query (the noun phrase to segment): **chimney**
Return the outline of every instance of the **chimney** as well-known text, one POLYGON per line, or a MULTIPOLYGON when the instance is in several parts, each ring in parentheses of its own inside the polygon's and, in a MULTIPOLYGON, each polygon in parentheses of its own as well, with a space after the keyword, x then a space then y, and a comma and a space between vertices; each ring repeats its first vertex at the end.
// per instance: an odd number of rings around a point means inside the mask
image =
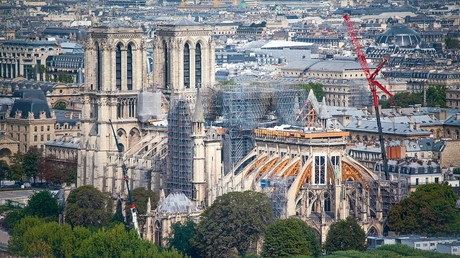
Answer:
POLYGON ((357 125, 360 126, 362 125, 362 118, 358 118, 357 121, 357 125))
POLYGON ((456 115, 456 120, 459 121, 460 119, 460 112, 457 112, 456 115))

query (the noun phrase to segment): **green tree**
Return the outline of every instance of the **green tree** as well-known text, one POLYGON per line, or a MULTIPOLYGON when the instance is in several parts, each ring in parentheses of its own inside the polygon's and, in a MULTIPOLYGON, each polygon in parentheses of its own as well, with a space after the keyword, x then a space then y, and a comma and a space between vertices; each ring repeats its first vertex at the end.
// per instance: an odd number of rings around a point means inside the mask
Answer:
POLYGON ((313 90, 313 92, 315 95, 317 99, 317 100, 322 101, 322 100, 325 95, 323 89, 323 85, 319 83, 311 82, 307 83, 309 84, 304 84, 298 85, 302 88, 306 90, 307 94, 308 94, 310 90, 313 90))
POLYGON ((11 170, 9 165, 8 165, 6 161, 2 160, 0 160, 0 186, 2 185, 2 181, 6 179, 10 178, 11 174, 11 170))
POLYGON ((331 253, 337 251, 355 250, 360 251, 366 251, 366 235, 363 229, 359 225, 355 219, 351 217, 347 217, 349 218, 335 222, 331 225, 327 235, 327 239, 325 245, 326 252, 331 253))
POLYGON ((33 178, 34 182, 35 183, 37 175, 37 167, 39 155, 39 152, 37 148, 30 148, 28 152, 24 154, 22 164, 25 176, 28 178, 33 178))
MULTIPOLYGON (((392 101, 388 100, 384 101, 379 101, 383 109, 384 108, 390 108, 392 105, 405 108, 411 105, 419 104, 423 104, 424 101, 423 92, 419 93, 401 92, 402 93, 397 93, 393 96, 392 101)), ((446 92, 447 88, 444 86, 431 86, 426 89, 426 94, 427 106, 432 107, 438 106, 443 107, 447 107, 445 97, 446 99, 446 92)))
POLYGON ((88 239, 84 240, 77 254, 80 257, 159 257, 182 258, 183 256, 176 251, 165 251, 161 252, 155 245, 150 242, 140 239, 134 231, 126 231, 124 225, 120 224, 110 230, 102 229, 90 236, 88 239))
POLYGON ((31 196, 28 202, 28 206, 23 210, 27 216, 35 216, 49 220, 53 221, 58 219, 58 213, 59 209, 57 199, 53 196, 51 192, 47 191, 42 191, 37 193, 36 193, 31 196))
POLYGON ((38 67, 38 71, 40 75, 40 81, 44 81, 45 78, 44 77, 45 72, 46 74, 47 68, 46 69, 45 65, 40 64, 38 67))
MULTIPOLYGON (((149 198, 150 198, 151 206, 152 210, 156 208, 158 202, 158 198, 155 192, 146 189, 142 187, 134 189, 133 189, 131 193, 132 193, 133 201, 138 211, 138 215, 142 215, 146 214, 147 203, 149 198)), ((125 208, 126 220, 132 223, 132 218, 130 209, 129 200, 127 200, 126 203, 125 208)), ((144 217, 146 216, 140 216, 136 217, 138 218, 139 227, 142 228, 145 223, 146 218, 144 217)))
POLYGON ((73 183, 76 183, 76 179, 77 161, 60 162, 56 161, 54 156, 48 156, 43 158, 38 161, 37 168, 37 173, 39 177, 45 180, 49 183, 60 185, 66 182, 68 186, 73 183))
POLYGON ((11 175, 10 179, 16 181, 20 181, 22 184, 25 173, 24 168, 22 162, 23 164, 23 154, 22 154, 19 152, 18 151, 12 158, 12 163, 10 167, 11 171, 11 175))
POLYGON ((8 243, 9 251, 14 254, 18 255, 22 255, 23 250, 23 246, 25 245, 23 237, 27 230, 35 226, 43 224, 44 222, 40 219, 36 217, 25 217, 19 221, 14 227, 11 232, 10 236, 11 236, 8 243))
POLYGON ((404 108, 410 106, 408 105, 422 104, 423 102, 423 95, 422 93, 418 93, 400 92, 402 93, 397 93, 393 96, 393 100, 392 98, 393 103, 391 103, 390 104, 391 100, 383 101, 380 100, 379 103, 381 104, 382 108, 388 108, 392 105, 404 108))
POLYGON ((315 231, 305 222, 297 218, 290 218, 277 221, 269 226, 264 240, 262 257, 288 257, 298 255, 318 256, 320 254, 321 250, 315 231))
POLYGON ((74 245, 76 244, 75 235, 70 225, 60 225, 56 222, 51 222, 34 226, 27 230, 22 237, 22 241, 23 245, 20 254, 29 257, 72 257, 75 253, 75 249, 74 245))
POLYGON ((403 200, 399 203, 394 205, 390 210, 389 215, 389 223, 391 230, 401 234, 413 234, 436 235, 456 234, 460 233, 460 213, 455 207, 458 196, 450 186, 441 184, 426 184, 418 187, 415 192, 411 193, 410 197, 403 200))
POLYGON ((25 217, 25 212, 24 214, 23 209, 20 210, 12 211, 6 214, 4 222, 4 227, 7 231, 11 232, 18 223, 25 217))
POLYGON ((67 200, 65 211, 66 222, 73 226, 80 226, 92 228, 98 228, 110 225, 109 224, 113 215, 108 205, 109 199, 106 195, 92 186, 81 186, 71 192, 67 200))
POLYGON ((171 226, 172 232, 173 237, 168 240, 170 248, 173 248, 179 251, 192 257, 197 257, 198 253, 196 249, 193 245, 191 241, 196 235, 196 229, 197 225, 193 220, 189 220, 183 224, 179 222, 175 223, 171 226))
POLYGON ((248 251, 250 245, 258 241, 260 237, 264 235, 267 227, 274 219, 271 203, 267 196, 262 193, 250 191, 244 192, 233 192, 225 194, 217 198, 213 204, 204 211, 201 222, 197 225, 197 233, 193 241, 203 257, 228 257, 229 252, 241 255, 248 251))
POLYGON ((427 100, 427 106, 433 107, 438 106, 445 108, 447 107, 446 102, 446 93, 447 87, 445 86, 437 86, 435 87, 429 87, 426 92, 427 100))

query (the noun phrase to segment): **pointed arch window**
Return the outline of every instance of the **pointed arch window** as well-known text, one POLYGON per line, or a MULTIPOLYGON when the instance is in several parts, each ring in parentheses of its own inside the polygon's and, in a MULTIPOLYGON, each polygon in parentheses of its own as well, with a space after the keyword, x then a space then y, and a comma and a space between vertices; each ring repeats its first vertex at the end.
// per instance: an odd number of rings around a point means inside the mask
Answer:
POLYGON ((130 44, 128 45, 127 54, 127 88, 128 90, 132 90, 133 86, 133 54, 132 45, 130 44))
POLYGON ((121 80, 122 82, 121 70, 122 72, 121 52, 121 48, 120 44, 118 44, 116 50, 116 86, 117 90, 121 90, 122 85, 121 80))
POLYGON ((164 86, 167 90, 169 83, 169 58, 168 48, 166 42, 167 41, 163 41, 164 59, 164 86))
POLYGON ((97 46, 97 81, 97 90, 99 90, 100 92, 102 85, 102 48, 101 50, 99 46, 97 46))
POLYGON ((202 67, 201 44, 199 43, 196 44, 195 55, 195 87, 197 88, 201 88, 202 78, 202 67))
POLYGON ((185 88, 190 88, 190 48, 188 43, 186 43, 184 47, 184 84, 185 88))
POLYGON ((322 156, 315 156, 315 162, 314 166, 315 174, 314 183, 317 184, 324 185, 326 182, 326 161, 325 156, 321 155, 322 156))

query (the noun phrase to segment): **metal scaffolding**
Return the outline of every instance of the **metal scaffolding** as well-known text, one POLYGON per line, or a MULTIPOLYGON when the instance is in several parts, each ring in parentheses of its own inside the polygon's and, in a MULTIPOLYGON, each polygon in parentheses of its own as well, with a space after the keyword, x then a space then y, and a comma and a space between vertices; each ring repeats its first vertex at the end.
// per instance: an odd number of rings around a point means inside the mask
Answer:
POLYGON ((388 217, 390 208, 395 204, 399 203, 402 200, 408 197, 410 192, 408 183, 405 179, 395 180, 383 180, 381 179, 374 184, 372 188, 371 195, 371 199, 377 199, 380 189, 380 195, 382 206, 383 217, 386 218, 388 217))
POLYGON ((171 103, 168 115, 168 158, 166 184, 168 194, 169 193, 177 191, 183 192, 187 197, 192 198, 192 185, 191 183, 193 175, 193 141, 191 136, 192 134, 192 118, 189 104, 185 99, 177 98, 173 98, 170 103, 171 103))
POLYGON ((293 180, 289 178, 274 178, 270 179, 270 185, 272 188, 272 190, 270 198, 272 202, 272 206, 274 214, 276 219, 282 219, 287 218, 287 196, 289 188, 293 180))
POLYGON ((267 84, 261 83, 252 85, 234 85, 226 86, 217 93, 215 108, 222 117, 222 126, 227 128, 227 134, 224 138, 224 152, 226 152, 224 163, 226 173, 252 150, 254 146, 254 141, 252 135, 252 130, 258 127, 270 126, 283 124, 300 125, 299 121, 296 121, 296 113, 300 103, 304 103, 306 99, 306 91, 295 85, 267 84))

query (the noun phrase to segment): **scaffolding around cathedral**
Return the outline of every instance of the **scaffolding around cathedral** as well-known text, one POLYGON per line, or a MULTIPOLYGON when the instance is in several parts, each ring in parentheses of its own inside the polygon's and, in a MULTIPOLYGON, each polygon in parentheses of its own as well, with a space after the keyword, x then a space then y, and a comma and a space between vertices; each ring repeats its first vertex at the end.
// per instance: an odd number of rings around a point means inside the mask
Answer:
POLYGON ((407 181, 403 179, 397 180, 385 180, 381 179, 375 183, 372 187, 371 198, 377 198, 379 189, 380 191, 382 206, 383 216, 388 217, 391 206, 398 203, 402 200, 408 197, 410 192, 409 185, 407 181))
POLYGON ((266 183, 264 187, 272 203, 273 212, 276 219, 280 219, 287 218, 287 205, 288 191, 294 178, 283 178, 278 177, 274 178, 271 178, 262 182, 266 183))
POLYGON ((168 173, 166 185, 168 192, 181 191, 190 198, 192 197, 192 187, 191 183, 193 174, 193 141, 191 136, 192 134, 192 118, 189 104, 186 99, 178 98, 173 98, 171 101, 170 111, 168 115, 168 154, 167 169, 168 173))
POLYGON ((225 162, 225 174, 229 171, 254 148, 254 141, 252 135, 252 130, 261 126, 263 127, 283 124, 300 125, 296 118, 300 103, 306 102, 306 94, 305 90, 296 85, 265 83, 261 83, 246 85, 227 85, 222 87, 216 94, 214 107, 215 113, 220 115, 222 119, 222 125, 228 129, 225 139, 225 145, 224 149, 229 155, 225 162))

